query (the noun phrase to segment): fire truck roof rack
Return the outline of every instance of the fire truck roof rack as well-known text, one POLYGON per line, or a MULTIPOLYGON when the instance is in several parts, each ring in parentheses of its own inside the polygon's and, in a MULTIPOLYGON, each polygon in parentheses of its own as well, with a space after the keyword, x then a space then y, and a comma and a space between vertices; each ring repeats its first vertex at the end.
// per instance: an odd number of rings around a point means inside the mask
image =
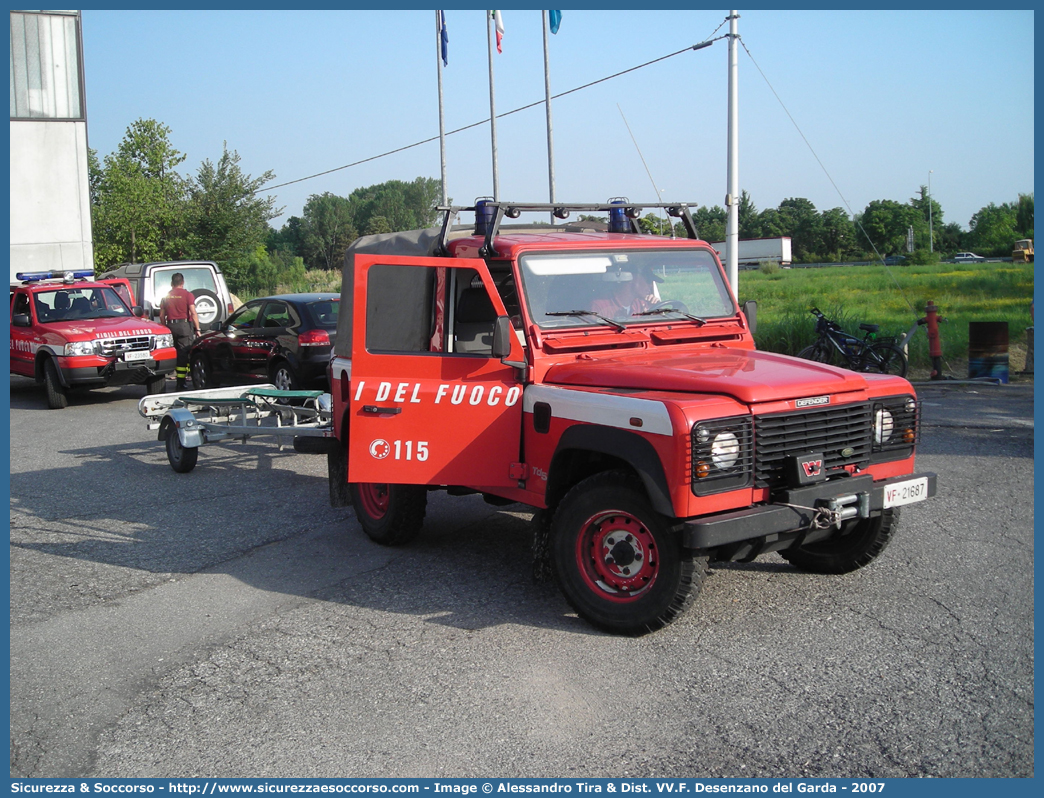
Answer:
POLYGON ((440 206, 436 210, 444 212, 444 216, 438 249, 440 255, 448 255, 448 242, 453 220, 459 212, 474 211, 476 220, 475 234, 484 236, 485 240, 479 254, 484 257, 492 257, 497 254, 493 242, 504 218, 516 219, 524 212, 538 212, 551 213, 558 219, 567 219, 571 212, 601 212, 609 214, 609 232, 641 235, 636 221, 646 208, 662 208, 672 217, 681 218, 690 238, 697 240, 698 236, 689 207, 695 207, 698 203, 632 203, 625 198, 614 198, 605 203, 585 204, 561 203, 521 203, 498 201, 488 198, 480 198, 471 206, 440 206))

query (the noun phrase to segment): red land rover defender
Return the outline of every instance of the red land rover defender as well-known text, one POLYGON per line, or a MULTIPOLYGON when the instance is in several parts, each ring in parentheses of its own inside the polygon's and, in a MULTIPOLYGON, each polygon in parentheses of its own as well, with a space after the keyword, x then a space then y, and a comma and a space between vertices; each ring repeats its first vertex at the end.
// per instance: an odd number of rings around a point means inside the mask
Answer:
POLYGON ((481 494, 493 504, 521 502, 537 509, 537 546, 574 610, 601 629, 634 634, 658 628, 678 616, 698 593, 710 560, 747 561, 774 550, 802 570, 838 574, 865 566, 879 555, 895 532, 900 507, 935 495, 935 474, 914 472, 920 406, 909 381, 893 376, 855 372, 754 349, 749 310, 739 308, 714 249, 697 237, 687 205, 655 205, 684 220, 689 239, 640 235, 632 221, 643 209, 624 204, 557 206, 478 202, 475 209, 450 208, 442 229, 363 237, 348 249, 330 384, 338 445, 329 455, 332 502, 353 505, 364 532, 382 544, 403 544, 421 531, 428 490, 481 494), (568 210, 609 213, 609 232, 568 232, 569 227, 502 229, 501 220, 534 210, 568 216, 568 210), (458 210, 477 210, 474 232, 451 228, 449 220, 458 210))
POLYGON ((44 383, 49 408, 58 409, 68 406, 67 389, 78 386, 99 387, 112 385, 143 384, 149 394, 163 392, 165 376, 174 370, 176 355, 171 334, 167 327, 141 318, 142 308, 131 305, 129 286, 123 279, 91 281, 92 271, 18 273, 20 283, 11 286, 10 373, 34 378, 44 383))

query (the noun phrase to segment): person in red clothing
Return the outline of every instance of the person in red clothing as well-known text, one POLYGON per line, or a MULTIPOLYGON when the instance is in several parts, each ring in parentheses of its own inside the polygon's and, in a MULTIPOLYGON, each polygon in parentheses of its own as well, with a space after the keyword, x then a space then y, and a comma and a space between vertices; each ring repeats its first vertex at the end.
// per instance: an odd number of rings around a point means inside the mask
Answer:
POLYGON ((644 267, 630 271, 623 270, 608 272, 605 277, 615 287, 609 296, 593 300, 592 311, 608 318, 617 319, 628 318, 633 314, 647 310, 660 301, 655 282, 662 282, 663 278, 644 267))
POLYGON ((177 358, 175 371, 176 381, 176 389, 183 390, 189 371, 189 355, 193 341, 200 331, 199 322, 193 294, 184 288, 184 275, 177 271, 171 278, 171 290, 160 302, 160 323, 168 327, 173 335, 177 358))

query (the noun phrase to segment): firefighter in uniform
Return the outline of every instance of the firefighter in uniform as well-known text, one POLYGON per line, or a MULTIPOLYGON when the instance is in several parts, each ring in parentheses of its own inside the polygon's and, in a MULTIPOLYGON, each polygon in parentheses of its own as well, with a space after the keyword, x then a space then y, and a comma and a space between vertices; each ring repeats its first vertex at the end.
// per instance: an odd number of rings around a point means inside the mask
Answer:
POLYGON ((200 329, 193 294, 184 288, 184 275, 178 271, 171 276, 171 291, 161 300, 159 322, 169 328, 173 335, 177 358, 175 371, 177 391, 184 389, 189 370, 189 353, 195 337, 199 335, 200 329))

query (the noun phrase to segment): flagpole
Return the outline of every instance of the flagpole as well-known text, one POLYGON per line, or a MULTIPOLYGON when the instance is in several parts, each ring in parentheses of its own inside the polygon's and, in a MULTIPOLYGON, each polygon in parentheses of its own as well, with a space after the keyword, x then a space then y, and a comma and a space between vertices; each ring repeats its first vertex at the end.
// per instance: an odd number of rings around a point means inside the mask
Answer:
POLYGON ((445 139, 444 106, 443 98, 442 29, 444 22, 441 11, 436 11, 436 54, 438 85, 438 102, 439 124, 440 153, 441 201, 442 206, 448 206, 447 177, 445 139))
POLYGON ((494 82, 493 32, 493 15, 487 10, 487 34, 489 69, 490 107, 491 135, 492 161, 493 195, 494 201, 499 201, 499 186, 498 163, 494 82))
MULTIPOLYGON (((549 203, 554 204, 556 200, 555 191, 553 136, 551 98, 549 70, 548 13, 545 9, 542 14, 544 57, 545 93, 547 128, 548 160, 549 188, 549 203)), ((551 212, 551 223, 554 224, 555 220, 554 212, 551 212)))

